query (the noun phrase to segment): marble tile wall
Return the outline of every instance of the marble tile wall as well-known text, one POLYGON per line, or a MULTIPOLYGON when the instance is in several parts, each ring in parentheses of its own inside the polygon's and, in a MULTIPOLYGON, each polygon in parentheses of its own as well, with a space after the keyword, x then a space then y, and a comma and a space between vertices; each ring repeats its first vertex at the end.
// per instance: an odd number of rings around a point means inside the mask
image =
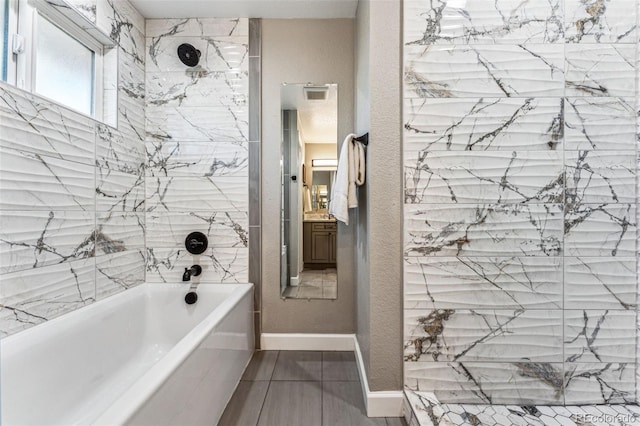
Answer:
POLYGON ((144 282, 145 189, 144 184, 144 20, 126 0, 100 0, 75 3, 90 20, 117 41, 118 79, 112 78, 107 89, 118 91, 117 128, 109 126, 3 83, 0 86, 0 337, 12 334, 144 282))
POLYGON ((405 320, 404 342, 405 384, 409 389, 433 392, 442 403, 545 404, 625 403, 636 400, 636 247, 637 41, 637 0, 574 0, 469 2, 404 0, 404 14, 405 320))
POLYGON ((179 282, 185 267, 197 263, 203 267, 203 274, 193 282, 210 283, 248 282, 248 244, 249 236, 248 209, 249 117, 248 112, 249 66, 248 37, 248 19, 171 19, 146 21, 146 103, 145 140, 147 160, 146 178, 147 232, 147 282, 179 282), (209 248, 201 256, 193 256, 184 249, 185 237, 192 231, 204 232, 209 238, 209 248), (201 52, 199 65, 191 70, 181 63, 176 54, 177 47, 183 43, 190 43, 201 52))

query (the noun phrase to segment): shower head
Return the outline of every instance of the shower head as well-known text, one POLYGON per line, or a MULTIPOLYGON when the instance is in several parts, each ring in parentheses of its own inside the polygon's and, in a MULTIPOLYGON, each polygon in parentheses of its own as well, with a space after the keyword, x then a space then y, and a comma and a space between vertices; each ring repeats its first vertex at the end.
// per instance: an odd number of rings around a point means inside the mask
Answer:
POLYGON ((178 56, 182 63, 190 67, 194 67, 198 64, 201 53, 200 50, 195 49, 191 44, 184 43, 179 46, 177 50, 178 56))

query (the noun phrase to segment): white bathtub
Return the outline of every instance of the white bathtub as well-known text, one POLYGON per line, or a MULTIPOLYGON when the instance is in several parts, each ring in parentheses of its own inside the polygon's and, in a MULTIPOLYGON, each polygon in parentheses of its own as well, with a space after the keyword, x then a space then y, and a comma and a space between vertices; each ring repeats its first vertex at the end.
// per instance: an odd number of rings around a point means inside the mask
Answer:
POLYGON ((1 417, 3 426, 24 425, 143 425, 216 425, 253 352, 254 346, 252 311, 253 301, 251 284, 200 285, 197 289, 198 302, 191 306, 184 302, 188 284, 145 284, 6 338, 1 341, 1 417))

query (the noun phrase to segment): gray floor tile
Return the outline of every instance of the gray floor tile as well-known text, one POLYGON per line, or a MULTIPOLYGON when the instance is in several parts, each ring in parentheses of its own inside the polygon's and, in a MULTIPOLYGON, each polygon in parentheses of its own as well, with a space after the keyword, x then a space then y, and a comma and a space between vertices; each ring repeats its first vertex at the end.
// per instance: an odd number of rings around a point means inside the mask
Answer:
POLYGON ((271 380, 282 380, 317 381, 321 381, 322 367, 322 352, 300 351, 280 351, 271 380))
POLYGON ((359 375, 354 353, 352 352, 323 352, 322 366, 323 370, 322 380, 327 381, 359 381, 359 375))
POLYGON ((296 298, 323 298, 323 290, 321 285, 317 287, 307 286, 306 285, 300 287, 297 294, 296 298))
POLYGON ((407 426, 407 424, 404 418, 402 417, 394 417, 390 418, 385 418, 387 425, 388 426, 407 426))
POLYGON ((261 426, 320 426, 322 423, 322 391, 320 382, 288 381, 272 381, 267 394, 258 425, 261 426))
POLYGON ((267 381, 271 380, 272 375, 278 355, 278 351, 256 351, 253 356, 243 375, 241 380, 250 381, 267 381))
POLYGON ((256 426, 269 386, 269 381, 241 381, 238 386, 232 398, 228 404, 217 426, 256 426))
POLYGON ((384 418, 367 418, 361 388, 359 382, 339 382, 323 382, 322 411, 323 426, 386 426, 386 422, 384 418))

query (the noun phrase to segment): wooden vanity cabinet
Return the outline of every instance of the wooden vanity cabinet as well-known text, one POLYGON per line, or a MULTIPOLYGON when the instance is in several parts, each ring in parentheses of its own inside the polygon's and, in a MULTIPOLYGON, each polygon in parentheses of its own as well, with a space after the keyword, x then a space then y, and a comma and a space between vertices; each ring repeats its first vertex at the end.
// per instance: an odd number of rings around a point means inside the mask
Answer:
POLYGON ((303 224, 303 241, 304 245, 303 250, 303 260, 306 266, 310 268, 317 267, 330 267, 336 263, 336 240, 337 226, 336 222, 321 222, 305 221, 303 224))

